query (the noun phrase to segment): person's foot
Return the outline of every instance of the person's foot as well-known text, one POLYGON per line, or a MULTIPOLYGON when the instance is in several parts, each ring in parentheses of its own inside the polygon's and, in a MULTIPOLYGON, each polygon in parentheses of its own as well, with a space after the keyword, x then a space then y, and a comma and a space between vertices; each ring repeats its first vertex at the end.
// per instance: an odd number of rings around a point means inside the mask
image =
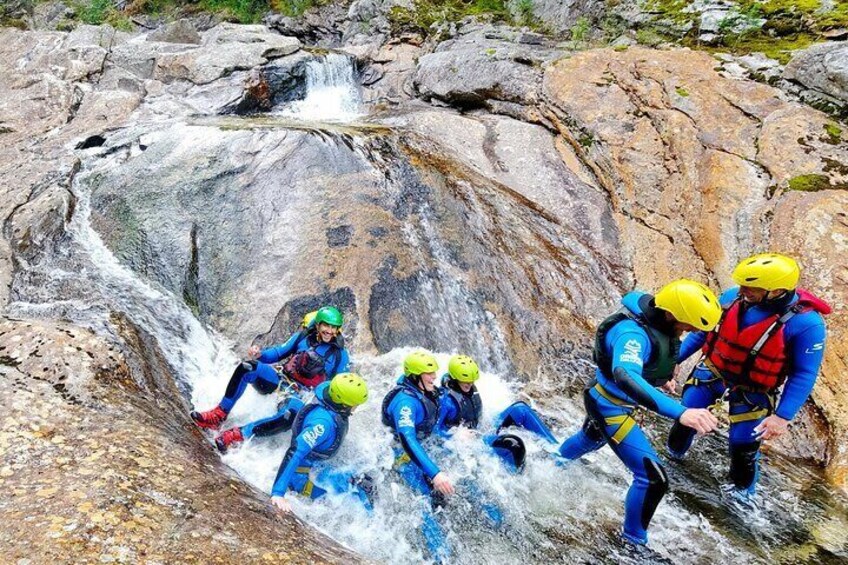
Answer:
POLYGON ((190 415, 191 417, 199 427, 206 429, 217 429, 224 420, 226 420, 228 414, 219 405, 212 409, 204 412, 193 411, 190 415))
POLYGON ((222 453, 226 452, 229 447, 241 443, 244 439, 241 429, 242 428, 236 427, 225 431, 215 438, 215 443, 218 450, 222 453))

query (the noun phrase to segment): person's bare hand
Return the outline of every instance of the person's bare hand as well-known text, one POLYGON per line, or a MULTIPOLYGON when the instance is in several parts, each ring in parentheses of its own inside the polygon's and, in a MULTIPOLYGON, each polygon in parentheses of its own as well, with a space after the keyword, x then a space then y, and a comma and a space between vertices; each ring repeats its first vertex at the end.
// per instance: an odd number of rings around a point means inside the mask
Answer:
POLYGON ((711 432, 717 428, 718 424, 718 419, 707 409, 703 409, 689 408, 679 418, 680 423, 695 430, 702 435, 711 432))
POLYGON ((444 495, 448 496, 454 494, 455 490, 451 482, 445 474, 444 472, 440 472, 432 479, 433 486, 438 492, 444 495))
POLYGON ((787 432, 789 421, 776 415, 770 415, 761 422, 754 430, 757 435, 758 439, 763 440, 775 439, 787 432))
POLYGON ((247 354, 247 358, 251 360, 255 360, 259 357, 261 353, 261 349, 257 345, 253 345, 248 349, 247 354))
POLYGON ((273 496, 270 501, 272 505, 278 512, 285 513, 292 513, 292 508, 290 502, 286 498, 279 496, 273 496))

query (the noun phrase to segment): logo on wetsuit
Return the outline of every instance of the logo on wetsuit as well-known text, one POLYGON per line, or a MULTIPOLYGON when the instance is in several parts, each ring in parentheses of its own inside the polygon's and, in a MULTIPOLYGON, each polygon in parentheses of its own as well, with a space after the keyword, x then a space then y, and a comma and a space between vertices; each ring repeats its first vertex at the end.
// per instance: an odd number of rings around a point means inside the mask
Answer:
POLYGON ((317 424, 312 428, 304 432, 303 435, 304 440, 311 448, 314 447, 318 440, 323 436, 325 429, 322 424, 317 424))
POLYGON ((626 342, 624 346, 624 352, 620 355, 619 360, 622 362, 633 363, 642 366, 643 362, 641 355, 642 348, 640 343, 636 340, 632 339, 626 342))
POLYGON ((409 406, 405 406, 400 409, 400 417, 398 421, 398 427, 414 427, 414 423, 412 417, 412 410, 409 406))

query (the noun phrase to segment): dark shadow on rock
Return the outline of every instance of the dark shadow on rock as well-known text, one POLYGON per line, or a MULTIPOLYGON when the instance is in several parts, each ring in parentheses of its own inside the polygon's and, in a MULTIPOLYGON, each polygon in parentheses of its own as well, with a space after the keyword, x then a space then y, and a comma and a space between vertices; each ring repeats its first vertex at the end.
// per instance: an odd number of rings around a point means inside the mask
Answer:
POLYGON ((358 319, 355 296, 350 288, 346 287, 331 292, 327 292, 295 298, 286 303, 278 313, 269 331, 256 337, 254 342, 262 347, 281 344, 290 338, 294 332, 298 331, 304 315, 327 305, 334 306, 343 312, 344 320, 343 333, 345 340, 351 340, 355 338, 358 319))

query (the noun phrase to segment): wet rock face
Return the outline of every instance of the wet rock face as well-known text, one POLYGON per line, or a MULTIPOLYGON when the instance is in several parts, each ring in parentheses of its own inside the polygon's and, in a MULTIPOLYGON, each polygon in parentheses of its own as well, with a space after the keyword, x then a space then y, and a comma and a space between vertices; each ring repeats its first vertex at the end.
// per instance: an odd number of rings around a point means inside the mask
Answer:
POLYGON ((0 485, 6 493, 0 503, 0 559, 10 564, 26 559, 36 562, 101 560, 175 562, 180 561, 227 562, 235 555, 247 562, 355 562, 357 557, 337 549, 320 534, 306 531, 296 520, 276 517, 261 495, 230 475, 186 418, 167 404, 180 396, 173 390, 156 390, 151 397, 138 388, 121 353, 87 330, 66 324, 0 321, 0 378, 4 392, 0 405, 4 425, 0 434, 0 485))

